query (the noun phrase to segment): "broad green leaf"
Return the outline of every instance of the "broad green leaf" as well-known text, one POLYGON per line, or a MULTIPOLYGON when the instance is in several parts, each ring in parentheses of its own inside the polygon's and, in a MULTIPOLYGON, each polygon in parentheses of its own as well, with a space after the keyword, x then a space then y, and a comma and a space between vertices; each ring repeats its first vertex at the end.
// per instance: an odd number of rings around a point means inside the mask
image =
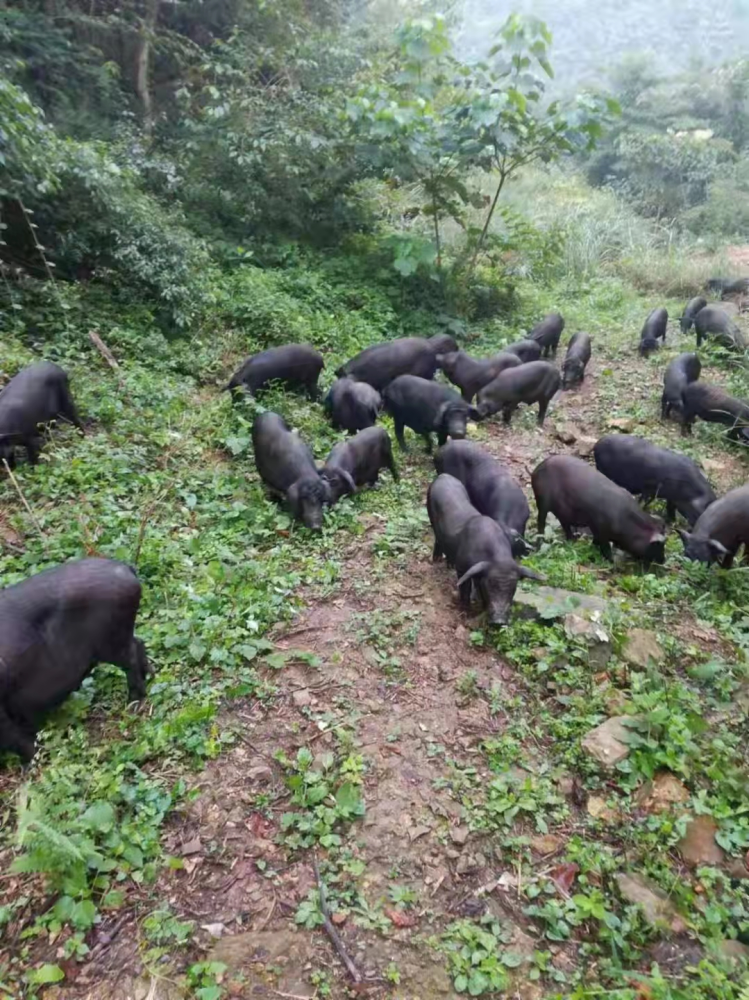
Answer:
POLYGON ((43 985, 56 983, 61 981, 65 978, 65 974, 59 966, 50 964, 45 964, 35 969, 31 970, 26 974, 26 978, 29 983, 33 985, 43 985))

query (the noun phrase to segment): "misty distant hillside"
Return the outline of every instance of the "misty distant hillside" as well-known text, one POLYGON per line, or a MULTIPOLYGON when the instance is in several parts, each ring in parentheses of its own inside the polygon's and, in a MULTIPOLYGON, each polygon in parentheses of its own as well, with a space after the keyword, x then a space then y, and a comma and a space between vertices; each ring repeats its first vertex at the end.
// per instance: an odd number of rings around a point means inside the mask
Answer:
POLYGON ((543 19, 555 35, 551 59, 558 78, 564 83, 581 83, 602 80, 609 68, 628 53, 650 51, 658 68, 664 73, 677 72, 696 64, 711 65, 749 54, 749 0, 637 0, 464 0, 462 21, 455 37, 462 58, 473 59, 484 56, 494 34, 511 11, 531 13, 543 19))

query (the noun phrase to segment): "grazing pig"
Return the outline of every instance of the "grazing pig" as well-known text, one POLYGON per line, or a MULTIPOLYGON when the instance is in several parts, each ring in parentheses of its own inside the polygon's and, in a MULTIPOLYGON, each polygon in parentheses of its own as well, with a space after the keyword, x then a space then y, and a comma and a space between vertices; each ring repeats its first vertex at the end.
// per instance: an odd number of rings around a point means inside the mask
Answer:
POLYGON ((556 356, 560 337, 565 325, 562 315, 558 313, 550 313, 530 332, 528 338, 537 342, 542 349, 543 358, 552 354, 556 356))
POLYGON ((594 543, 605 557, 611 559, 611 543, 643 562, 664 563, 664 537, 657 522, 642 510, 630 494, 581 459, 569 456, 556 455, 544 460, 535 470, 532 476, 532 485, 538 509, 538 532, 543 533, 548 514, 553 513, 559 521, 567 538, 572 539, 574 526, 591 528, 594 543))
POLYGON ((570 340, 562 367, 562 385, 564 389, 569 389, 580 384, 584 380, 585 370, 591 355, 591 337, 585 332, 576 332, 570 340))
POLYGON ((721 423, 731 428, 728 434, 731 439, 749 443, 749 404, 728 394, 720 387, 701 381, 695 381, 686 386, 682 394, 683 411, 682 416, 682 433, 690 435, 696 416, 708 422, 721 423))
POLYGON ((330 504, 336 503, 343 495, 356 492, 362 485, 373 485, 378 481, 379 470, 388 467, 394 480, 398 481, 398 472, 393 458, 391 440, 386 430, 381 427, 369 427, 348 440, 335 445, 331 451, 320 476, 329 484, 330 504))
POLYGON ((324 400, 324 409, 331 419, 334 429, 343 429, 351 433, 373 426, 376 422, 382 403, 381 395, 366 382, 360 382, 350 378, 339 378, 333 383, 324 400))
POLYGON ((259 475, 274 495, 285 498, 294 516, 312 530, 321 530, 323 517, 323 505, 329 502, 330 494, 328 483, 321 478, 309 449, 299 436, 291 431, 281 416, 271 411, 267 411, 258 415, 253 422, 252 434, 255 462, 259 475))
POLYGON ((513 343, 502 348, 502 352, 516 355, 523 364, 541 359, 541 344, 534 340, 525 339, 513 343))
POLYGON ((530 512, 525 493, 506 467, 477 445, 465 440, 456 440, 442 446, 435 457, 435 466, 438 474, 447 473, 463 483, 471 503, 480 514, 491 518, 499 524, 507 534, 515 557, 527 554, 530 549, 523 537, 530 512))
POLYGON ((62 368, 51 362, 44 361, 32 365, 22 370, 10 380, 0 394, 0 465, 4 459, 12 469, 15 465, 15 447, 24 447, 30 464, 36 464, 43 442, 39 427, 55 419, 61 418, 75 425, 81 433, 85 433, 70 392, 67 374, 62 368))
POLYGON ((444 474, 438 476, 429 488, 427 496, 428 513, 435 537, 433 560, 437 560, 444 554, 449 565, 456 569, 461 602, 466 611, 470 608, 471 593, 473 589, 478 593, 491 625, 506 625, 509 619, 512 602, 519 580, 523 578, 542 580, 537 574, 517 564, 513 558, 509 541, 504 531, 493 519, 479 514, 471 504, 465 488, 456 478, 444 474))
POLYGON ((708 336, 720 345, 732 350, 745 351, 746 343, 742 332, 723 308, 713 305, 707 305, 695 317, 695 326, 697 337, 697 348, 701 345, 704 339, 708 336))
POLYGON ((664 376, 664 388, 661 403, 661 418, 665 420, 669 417, 672 410, 681 418, 683 411, 683 392, 687 385, 698 380, 701 372, 701 361, 696 353, 682 353, 667 366, 664 376))
POLYGON ((707 301, 702 296, 698 296, 691 299, 687 304, 680 320, 680 326, 683 334, 687 334, 693 326, 696 315, 707 305, 707 301))
POLYGON ((744 558, 746 562, 749 540, 749 486, 743 486, 730 491, 705 510, 694 526, 691 534, 685 531, 678 531, 684 546, 684 553, 687 558, 707 563, 719 561, 724 568, 730 569, 741 544, 745 546, 744 558))
POLYGON ((374 345, 365 349, 337 370, 336 374, 340 377, 348 376, 367 383, 380 392, 400 375, 409 374, 431 381, 437 368, 436 356, 439 351, 428 340, 418 337, 407 337, 374 345))
POLYGON ((646 357, 658 348, 660 338, 665 346, 668 317, 668 313, 666 309, 661 307, 651 311, 647 317, 641 332, 639 350, 641 356, 646 357))
POLYGON ((504 422, 509 425, 514 411, 520 403, 532 404, 538 402, 539 406, 537 422, 539 426, 543 424, 549 403, 559 388, 561 379, 558 371, 552 364, 542 361, 534 361, 506 370, 479 391, 477 408, 480 420, 501 410, 504 422))
POLYGON ((295 388, 305 389, 311 398, 316 399, 319 393, 317 384, 320 372, 324 366, 323 358, 312 346, 300 344, 291 344, 271 348, 249 357, 234 374, 223 390, 231 391, 236 401, 242 389, 253 395, 271 381, 277 380, 295 388))
POLYGON ((76 690, 99 662, 119 666, 127 676, 129 700, 144 698, 149 667, 143 643, 135 637, 134 630, 142 589, 134 570, 121 562, 100 558, 87 558, 44 571, 0 592, 0 749, 17 753, 25 762, 33 758, 36 734, 45 715, 76 690))
POLYGON ((749 290, 749 278, 729 279, 731 278, 712 278, 707 283, 707 288, 714 294, 720 293, 722 297, 739 294, 746 294, 749 290))
POLYGON ((427 338, 427 341, 435 355, 440 354, 445 354, 458 351, 458 344, 452 336, 444 333, 440 333, 427 338))
POLYGON ((502 371, 509 367, 515 367, 521 364, 520 358, 510 353, 500 353, 489 359, 475 359, 461 350, 449 353, 437 355, 437 363, 452 383, 460 388, 463 399, 467 402, 471 402, 476 393, 502 371))
POLYGON ((439 445, 444 444, 448 437, 465 438, 468 419, 479 419, 475 408, 467 403, 452 389, 413 375, 401 375, 386 387, 384 394, 385 407, 394 419, 396 437, 400 447, 405 450, 404 427, 408 427, 425 437, 428 453, 432 450, 431 432, 437 432, 439 445))
POLYGON ((601 438, 594 447, 594 456, 597 469, 615 483, 634 495, 640 495, 646 503, 653 498, 664 499, 667 504, 667 516, 672 519, 677 509, 691 525, 716 498, 705 476, 692 459, 667 449, 658 447, 645 439, 632 435, 613 434, 601 438))

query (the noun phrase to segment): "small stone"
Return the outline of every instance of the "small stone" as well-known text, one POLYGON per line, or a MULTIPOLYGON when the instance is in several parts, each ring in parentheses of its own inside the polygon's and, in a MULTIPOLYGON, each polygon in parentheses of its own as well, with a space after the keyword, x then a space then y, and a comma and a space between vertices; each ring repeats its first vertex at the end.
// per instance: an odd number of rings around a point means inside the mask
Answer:
POLYGON ((640 905, 646 920, 653 926, 670 925, 676 915, 676 910, 666 893, 644 876, 635 874, 618 873, 615 877, 621 895, 629 902, 640 905))
POLYGON ((581 743, 583 749, 603 766, 609 769, 614 768, 619 762, 627 757, 629 750, 627 743, 628 731, 623 723, 632 717, 622 716, 614 716, 589 732, 581 743))
POLYGON ((562 838, 551 834, 532 836, 530 842, 532 849, 541 855, 549 855, 555 853, 562 847, 564 842, 562 838))
POLYGON ((577 440, 573 453, 582 458, 586 458, 591 455, 597 442, 597 438, 585 436, 580 436, 577 440))
POLYGON ((571 445, 577 440, 579 432, 573 424, 567 423, 555 429, 555 435, 558 440, 565 444, 571 445))
POLYGON ((476 867, 475 860, 468 855, 462 854, 457 862, 456 871, 458 875, 464 875, 474 870, 476 867))
POLYGON ((575 782, 573 777, 569 775, 564 775, 559 778, 557 785, 560 793, 566 797, 572 796, 575 790, 575 782))
POLYGON ((661 771, 656 774, 651 782, 647 782, 638 793, 636 797, 637 804, 642 808, 651 813, 659 813, 667 810, 674 805, 686 802, 690 796, 689 791, 679 779, 669 771, 661 771))
POLYGON ((611 808, 603 798, 598 796, 589 796, 587 803, 587 812, 592 818, 601 820, 606 823, 614 823, 619 822, 621 818, 621 814, 618 810, 611 808))
POLYGON ((311 704, 312 698, 311 692, 307 689, 301 689, 293 692, 292 697, 292 701, 295 707, 300 708, 309 706, 311 704))
POLYGON ((729 959, 737 962, 744 961, 749 961, 749 946, 737 940, 727 939, 720 943, 720 950, 723 956, 729 959))
POLYGON ((200 853, 202 849, 202 845, 199 837, 196 837, 182 845, 181 852, 182 856, 188 856, 200 853))
POLYGON ((332 923, 338 926, 342 926, 346 922, 348 914, 344 912, 338 912, 332 913, 331 918, 332 923))
POLYGON ((587 640, 588 648, 588 661, 593 670, 598 670, 606 666, 611 656, 611 646, 608 634, 602 626, 593 620, 574 613, 570 613, 564 616, 564 625, 566 634, 571 637, 583 637, 587 640))
POLYGON ((410 841, 413 842, 420 838, 425 836, 431 832, 431 827, 427 826, 417 826, 409 829, 408 834, 410 841))
POLYGON ((224 923, 217 922, 201 925, 201 929, 205 930, 212 938, 217 939, 221 938, 226 929, 224 923))
POLYGON ((268 784, 272 782, 274 777, 272 768, 266 764, 261 763, 249 768, 247 772, 247 776, 250 781, 262 784, 268 784))
POLYGON ((677 848, 687 864, 694 867, 704 864, 711 865, 720 865, 724 859, 725 855, 721 847, 714 841, 718 828, 712 817, 705 815, 700 815, 692 818, 688 823, 685 834, 677 844, 677 848))
POLYGON ((464 826, 454 826, 450 828, 450 838, 456 845, 463 846, 466 842, 469 835, 469 829, 464 826))
POLYGON ((622 658, 631 666, 642 669, 646 669, 652 661, 656 666, 664 662, 665 654, 654 633, 643 629, 632 629, 628 634, 622 653, 622 658))
POLYGON ((475 864, 479 868, 485 868, 488 864, 488 860, 485 855, 479 852, 474 857, 475 864))
POLYGON ((635 421, 630 418, 610 418, 607 422, 607 426, 612 429, 617 430, 623 433, 632 433, 635 426, 635 421))
POLYGON ((749 880, 749 870, 742 860, 738 858, 731 860, 727 866, 727 871, 730 877, 734 879, 745 880, 749 880))

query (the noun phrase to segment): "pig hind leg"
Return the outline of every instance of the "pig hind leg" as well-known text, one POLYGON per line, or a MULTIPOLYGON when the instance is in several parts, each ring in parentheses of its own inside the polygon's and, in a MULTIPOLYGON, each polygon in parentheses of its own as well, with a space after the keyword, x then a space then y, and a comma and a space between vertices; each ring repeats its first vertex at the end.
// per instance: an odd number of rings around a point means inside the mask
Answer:
POLYGON ((0 751, 5 750, 16 753, 26 764, 34 757, 35 743, 35 734, 27 729, 20 726, 10 718, 5 709, 0 704, 0 751))

